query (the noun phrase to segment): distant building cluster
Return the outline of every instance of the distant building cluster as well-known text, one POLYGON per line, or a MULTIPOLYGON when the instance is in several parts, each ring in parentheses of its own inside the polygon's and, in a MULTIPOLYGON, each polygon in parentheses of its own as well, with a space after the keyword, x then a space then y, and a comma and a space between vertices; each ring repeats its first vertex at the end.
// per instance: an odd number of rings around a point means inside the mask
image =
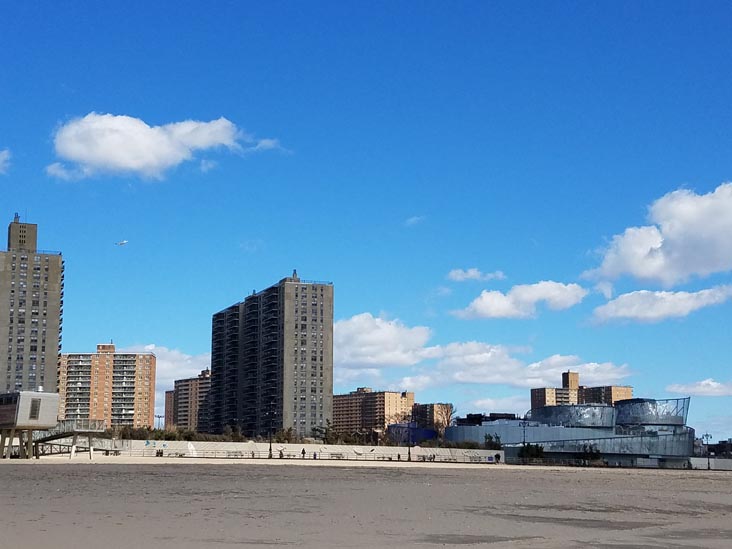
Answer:
POLYGON ((415 402, 414 392, 374 391, 368 387, 361 387, 356 390, 346 394, 334 395, 333 430, 338 433, 350 435, 383 435, 390 425, 410 423, 419 428, 431 430, 440 435, 451 422, 454 409, 453 404, 443 403, 420 404, 415 402))
POLYGON ((531 408, 535 409, 545 406, 581 404, 613 404, 618 401, 633 398, 633 389, 629 386, 609 386, 587 387, 579 385, 579 373, 569 371, 562 374, 562 387, 556 388, 537 388, 531 389, 531 408))
POLYGON ((471 442, 481 444, 487 441, 500 441, 506 451, 506 458, 521 458, 522 453, 533 446, 541 449, 542 456, 560 463, 600 461, 605 465, 614 466, 656 467, 680 468, 688 466, 688 457, 692 455, 695 437, 695 431, 686 425, 689 398, 659 400, 643 398, 632 398, 632 388, 613 386, 585 388, 579 385, 579 374, 565 371, 562 376, 562 388, 531 389, 532 408, 522 419, 511 414, 472 414, 465 418, 458 418, 453 426, 446 428, 445 439, 457 443, 471 442))
POLYGON ((373 391, 370 387, 361 387, 354 391, 347 394, 334 395, 333 401, 334 405, 333 428, 337 433, 378 432, 384 432, 389 424, 404 421, 409 418, 414 402, 414 392, 373 391))
MULTIPOLYGON (((176 380, 172 389, 165 392, 165 428, 217 434, 230 432, 254 439, 282 431, 299 438, 324 436, 330 432, 368 441, 393 432, 396 440, 415 442, 414 434, 427 438, 440 435, 449 441, 507 446, 507 457, 514 450, 534 444, 556 458, 601 456, 610 463, 674 467, 693 451, 694 433, 686 424, 689 399, 634 399, 632 386, 582 386, 577 372, 563 372, 561 387, 531 388, 531 410, 522 417, 506 413, 472 414, 456 419, 452 403, 416 403, 413 391, 378 391, 364 386, 345 394, 333 395, 333 346, 334 290, 333 283, 302 280, 296 273, 213 314, 211 328, 211 366, 194 377, 176 380)), ((97 345, 96 352, 60 353, 64 290, 64 262, 60 253, 37 250, 37 225, 21 222, 17 213, 8 228, 8 250, 0 253, 0 393, 10 405, 28 391, 58 393, 58 418, 64 420, 103 420, 107 428, 153 428, 155 418, 156 355, 118 351, 113 343, 97 345)), ((25 396, 31 414, 42 400, 25 396)))

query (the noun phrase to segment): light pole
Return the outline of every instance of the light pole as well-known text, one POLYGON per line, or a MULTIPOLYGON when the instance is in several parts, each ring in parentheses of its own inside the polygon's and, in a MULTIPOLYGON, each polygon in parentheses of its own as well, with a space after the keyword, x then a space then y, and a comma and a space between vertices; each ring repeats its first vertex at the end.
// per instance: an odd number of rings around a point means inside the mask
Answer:
POLYGON ((407 423, 408 435, 408 461, 412 462, 411 461, 411 456, 412 434, 412 430, 413 412, 413 408, 410 412, 409 422, 407 423))
POLYGON ((155 415, 155 417, 157 420, 157 428, 160 429, 160 425, 162 421, 161 421, 164 417, 164 415, 155 415))
POLYGON ((522 440, 522 445, 526 447, 526 428, 529 424, 527 417, 529 413, 528 411, 527 413, 525 413, 523 418, 519 423, 522 428, 523 435, 522 440))
POLYGON ((704 433, 701 438, 704 442, 705 440, 706 445, 707 461, 707 469, 709 470, 711 469, 710 462, 709 441, 711 440, 712 436, 712 435, 708 433, 704 433))
POLYGON ((272 425, 274 410, 274 401, 270 401, 269 420, 269 428, 268 430, 269 446, 268 459, 272 459, 273 456, 272 451, 272 425))

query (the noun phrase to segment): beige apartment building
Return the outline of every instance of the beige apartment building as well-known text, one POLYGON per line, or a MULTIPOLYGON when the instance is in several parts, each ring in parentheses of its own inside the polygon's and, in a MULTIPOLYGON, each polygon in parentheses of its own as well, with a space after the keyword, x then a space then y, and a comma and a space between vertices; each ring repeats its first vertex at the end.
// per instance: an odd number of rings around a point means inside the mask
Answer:
POLYGON ((166 429, 178 429, 194 431, 198 431, 198 423, 199 413, 203 407, 210 389, 211 379, 211 371, 207 369, 202 371, 197 377, 178 380, 174 381, 174 391, 166 391, 165 423, 166 429))
POLYGON ((60 252, 37 250, 37 224, 22 223, 17 213, 8 227, 7 251, 0 252, 0 393, 27 390, 57 392, 57 372, 60 348, 64 281, 64 263, 60 252))
POLYGON ((633 389, 629 386, 610 386, 584 387, 579 384, 579 373, 570 371, 562 373, 562 387, 554 388, 539 388, 531 389, 531 406, 533 410, 546 406, 581 404, 613 404, 617 401, 633 398, 633 389))
POLYGON ((107 428, 122 427, 127 426, 137 428, 154 427, 156 356, 152 353, 132 353, 116 352, 115 344, 98 344, 96 353, 62 353, 59 370, 59 392, 60 396, 59 419, 94 419, 105 420, 107 428))
POLYGON ((353 433, 367 431, 384 431, 388 425, 410 419, 414 400, 414 392, 401 392, 385 391, 375 392, 369 387, 360 387, 355 391, 345 394, 333 396, 333 429, 340 433, 353 433))

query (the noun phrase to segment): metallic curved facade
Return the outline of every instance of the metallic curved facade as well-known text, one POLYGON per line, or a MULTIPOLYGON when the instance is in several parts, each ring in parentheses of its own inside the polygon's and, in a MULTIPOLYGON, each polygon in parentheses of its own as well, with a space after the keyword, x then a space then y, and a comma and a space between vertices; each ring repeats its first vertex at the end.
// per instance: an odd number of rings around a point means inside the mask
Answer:
POLYGON ((590 449, 601 453, 608 463, 631 465, 646 463, 664 464, 675 463, 677 467, 685 467, 687 457, 692 455, 695 435, 694 430, 685 426, 690 398, 661 400, 647 399, 632 399, 616 402, 614 406, 606 405, 569 405, 547 406, 531 410, 524 420, 483 421, 481 425, 453 426, 446 428, 445 439, 456 442, 471 441, 483 443, 489 436, 502 442, 506 448, 516 448, 527 443, 540 444, 549 455, 560 456, 581 456, 590 449))
POLYGON ((689 403, 690 399, 686 398, 658 400, 652 399, 633 399, 620 401, 615 404, 616 414, 616 424, 621 426, 638 425, 655 425, 682 426, 686 424, 689 403))
POLYGON ((569 405, 547 406, 536 409, 532 409, 529 413, 529 417, 531 421, 535 421, 546 425, 572 427, 602 427, 611 428, 614 426, 615 414, 615 409, 611 405, 591 404, 583 405, 569 405))

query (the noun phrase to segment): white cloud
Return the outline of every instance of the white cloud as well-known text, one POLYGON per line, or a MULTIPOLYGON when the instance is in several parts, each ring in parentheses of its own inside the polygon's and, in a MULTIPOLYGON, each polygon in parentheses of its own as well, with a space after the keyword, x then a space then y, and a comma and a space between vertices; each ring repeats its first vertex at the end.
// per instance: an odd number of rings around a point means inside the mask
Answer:
POLYGON ((271 150, 284 150, 280 143, 277 139, 264 138, 257 141, 251 148, 247 149, 248 152, 253 152, 271 150))
POLYGON ((452 288, 444 286, 439 286, 432 291, 431 296, 438 297, 438 298, 445 297, 452 295, 453 291, 452 288))
POLYGON ((381 370, 377 368, 346 368, 336 364, 334 367, 334 386, 347 386, 349 392, 353 387, 362 386, 375 386, 380 387, 384 383, 381 370))
POLYGON ((200 163, 200 169, 202 173, 206 173, 212 170, 216 167, 217 167, 217 162, 211 160, 203 159, 200 163))
MULTIPOLYGON (((54 142, 56 154, 63 160, 71 163, 71 168, 57 161, 46 168, 47 174, 65 179, 73 179, 91 176, 98 173, 132 174, 150 178, 162 178, 165 172, 185 161, 193 159, 195 152, 220 147, 243 152, 275 148, 277 140, 265 139, 257 141, 240 130, 231 122, 224 117, 208 122, 189 120, 157 126, 150 126, 140 119, 123 115, 101 114, 92 112, 84 117, 71 120, 56 131, 54 142)), ((202 163, 201 168, 212 167, 202 163)))
POLYGON ((579 373, 582 385, 589 386, 599 386, 620 384, 621 380, 629 376, 630 372, 627 365, 617 365, 611 362, 583 362, 580 357, 573 355, 560 355, 556 354, 527 366, 526 381, 524 386, 537 387, 555 387, 561 379, 561 374, 569 370, 579 373))
POLYGON ((658 282, 668 287, 687 280, 695 276, 705 276, 715 273, 732 271, 732 203, 732 183, 723 183, 710 193, 700 195, 688 190, 676 190, 655 201, 649 208, 648 219, 651 225, 627 228, 623 233, 613 237, 608 248, 604 250, 602 263, 599 268, 583 273, 588 278, 615 279, 626 274, 640 279, 658 282))
POLYGON ((424 216, 413 216, 406 219, 403 224, 407 227, 411 227, 421 223, 427 218, 424 216))
POLYGON ((596 284, 594 288, 597 292, 603 295, 607 299, 611 299, 614 293, 614 289, 613 284, 607 281, 601 281, 596 284))
POLYGON ((465 309, 455 312, 456 316, 464 318, 527 318, 535 316, 537 303, 544 302, 550 309, 557 310, 567 309, 581 302, 589 291, 576 284, 564 284, 552 281, 543 281, 530 285, 515 285, 506 295, 499 291, 491 291, 485 290, 465 309))
POLYGON ((369 313, 363 313, 344 320, 337 321, 334 326, 334 361, 336 365, 351 368, 362 367, 366 368, 392 366, 410 366, 434 354, 434 348, 424 347, 431 336, 431 330, 425 326, 408 327, 397 319, 391 320, 373 316, 369 313))
POLYGON ((10 166, 10 162, 11 154, 9 149, 0 150, 0 174, 5 174, 10 166))
POLYGON ((711 378, 689 384, 673 384, 666 387, 666 391, 694 396, 732 396, 732 382, 724 383, 718 382, 711 378))
POLYGON ((437 385, 440 380, 431 375, 425 374, 418 374, 420 375, 406 376, 402 378, 397 382, 391 386, 391 390, 396 391, 407 391, 416 392, 437 385))
POLYGON ((441 349, 441 358, 439 365, 451 380, 462 383, 509 384, 514 384, 519 376, 524 364, 521 361, 511 356, 507 347, 504 346, 472 341, 451 343, 441 349))
POLYGON ((486 398, 473 401, 467 404, 472 409, 477 409, 486 412, 499 412, 515 413, 521 417, 531 408, 530 398, 524 396, 516 395, 512 396, 499 398, 486 398))
POLYGON ((640 291, 636 291, 621 295, 606 304, 596 308, 593 316, 600 321, 606 321, 616 319, 644 322, 658 322, 668 318, 683 317, 699 309, 710 306, 720 304, 732 298, 732 286, 717 286, 717 287, 696 292, 640 291))
POLYGON ((156 392, 155 415, 164 415, 165 399, 165 391, 174 389, 174 380, 196 377, 202 370, 210 368, 211 358, 210 352, 197 355, 189 355, 177 349, 172 349, 154 344, 135 345, 119 350, 123 352, 153 352, 156 356, 156 392))
POLYGON ((265 242, 261 239, 256 238, 252 239, 248 239, 241 242, 239 247, 243 251, 247 253, 253 253, 257 252, 261 250, 265 247, 265 242))
POLYGON ((78 179, 84 177, 83 172, 79 170, 69 169, 64 167, 63 164, 57 162, 51 164, 47 166, 45 170, 47 175, 61 179, 68 180, 78 179))
POLYGON ((447 383, 496 384, 525 388, 556 386, 561 378, 561 374, 569 369, 579 372, 585 385, 601 385, 612 384, 629 375, 628 366, 610 363, 583 362, 579 357, 571 355, 557 355, 529 364, 511 354, 527 350, 475 341, 450 343, 446 345, 426 346, 432 333, 427 326, 409 327, 397 320, 389 320, 364 313, 336 322, 334 336, 335 370, 336 384, 370 383, 383 383, 382 372, 388 368, 420 365, 418 373, 404 377, 394 386, 414 390, 447 383))
POLYGON ((506 347, 476 342, 450 344, 446 348, 440 366, 455 381, 463 383, 500 384, 526 388, 556 386, 562 373, 570 369, 579 373, 584 385, 601 385, 612 384, 629 375, 628 367, 624 365, 618 366, 609 362, 604 363, 582 362, 579 357, 572 355, 554 355, 540 361, 528 365, 512 356, 506 347))
POLYGON ((476 280, 481 281, 494 280, 502 280, 506 278, 504 273, 501 271, 497 271, 490 273, 484 273, 476 268, 470 268, 466 270, 462 269, 454 269, 449 272, 447 276, 448 279, 453 281, 460 282, 468 280, 476 280))

